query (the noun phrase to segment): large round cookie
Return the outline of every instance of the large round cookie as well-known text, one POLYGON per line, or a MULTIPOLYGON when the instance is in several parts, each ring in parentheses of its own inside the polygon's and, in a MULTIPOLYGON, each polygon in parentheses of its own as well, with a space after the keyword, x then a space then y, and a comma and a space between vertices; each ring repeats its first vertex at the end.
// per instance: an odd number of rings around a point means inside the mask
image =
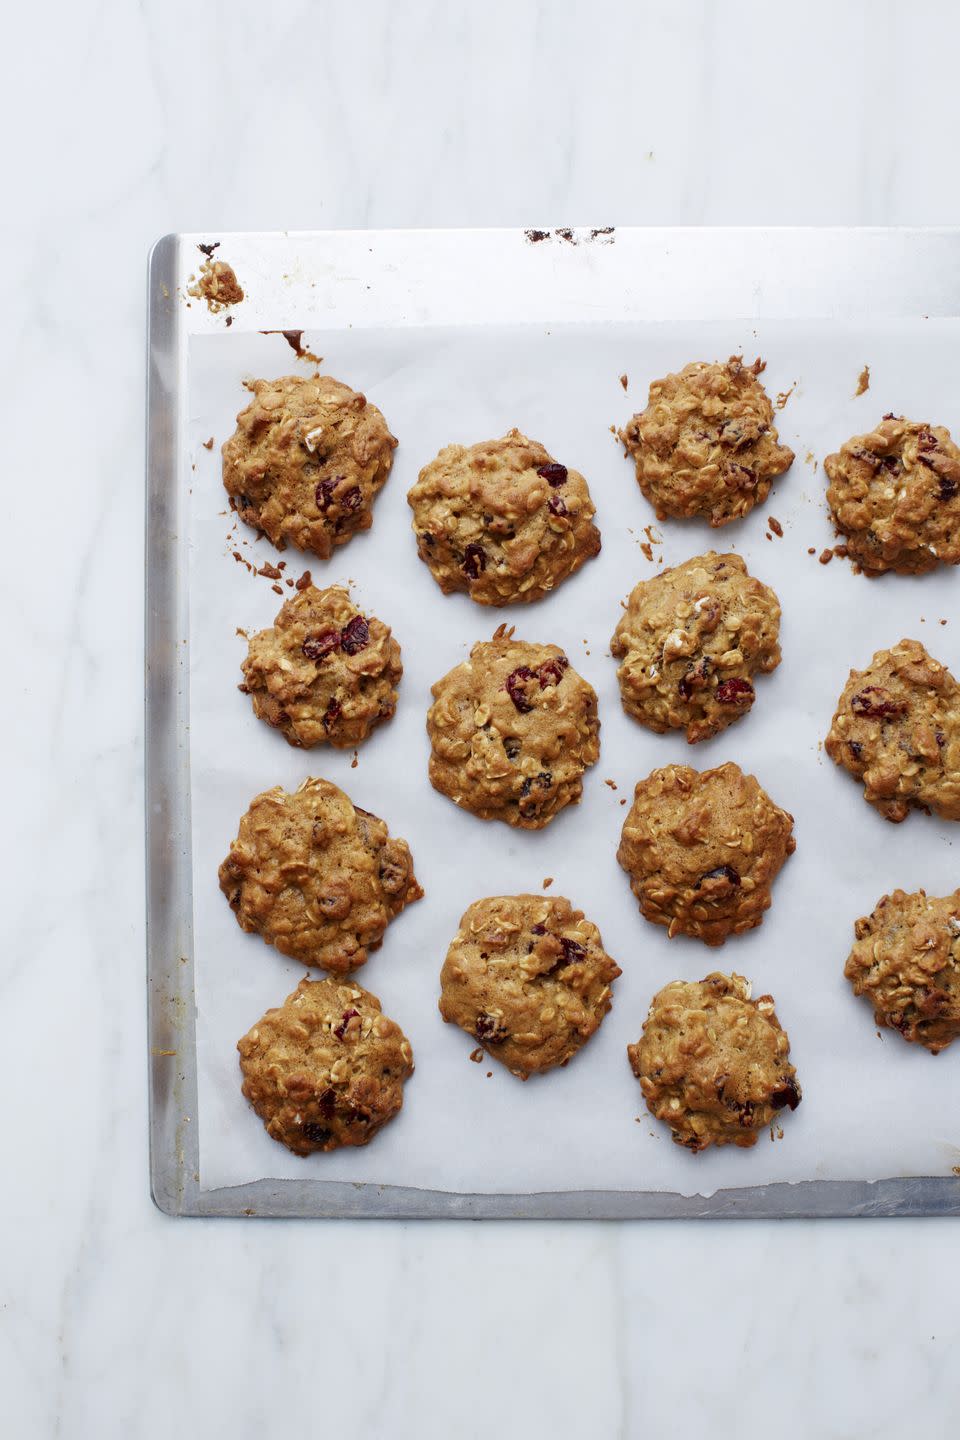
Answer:
POLYGON ((794 852, 793 817, 775 805, 754 777, 730 762, 702 773, 688 766, 668 765, 637 784, 633 804, 625 820, 617 856, 647 921, 666 926, 669 938, 685 933, 713 946, 760 925, 771 902, 771 886, 786 858, 794 852))
POLYGON ((263 1121, 268 1134, 298 1155, 366 1144, 403 1106, 403 1084, 414 1069, 411 1046, 398 1025, 382 1013, 379 999, 356 984, 303 980, 282 1006, 270 1010, 238 1043, 244 1095, 263 1121))
POLYGON ((622 971, 604 950, 599 930, 563 897, 523 894, 482 899, 470 905, 450 946, 441 973, 440 1011, 444 1019, 460 1026, 495 1059, 520 1078, 566 1064, 596 1031, 611 1005, 611 984, 622 971))
POLYGON ((274 380, 257 379, 246 383, 254 398, 238 415, 236 432, 223 446, 223 483, 239 516, 246 523, 262 531, 281 550, 288 542, 325 560, 357 531, 368 529, 372 522, 372 501, 390 473, 396 443, 380 411, 361 394, 331 377, 284 376, 274 380))
POLYGON ((408 904, 422 897, 407 842, 390 836, 385 822, 354 805, 346 794, 324 779, 307 778, 293 794, 278 786, 255 797, 240 822, 239 833, 219 871, 220 886, 244 931, 259 933, 268 944, 305 964, 340 975, 364 965, 370 952, 379 948, 388 923, 408 904))
POLYGON ((634 587, 611 641, 611 654, 621 661, 618 677, 624 710, 657 734, 681 728, 691 744, 717 734, 749 711, 756 697, 752 679, 758 673, 770 673, 780 662, 779 632, 780 608, 775 592, 751 576, 739 555, 709 552, 661 572, 634 587))
POLYGON ((580 801, 583 773, 599 756, 599 729, 596 694, 557 646, 533 644, 513 639, 513 631, 501 625, 491 641, 475 644, 468 658, 431 687, 434 700, 426 719, 431 745, 429 776, 433 786, 460 806, 485 819, 499 819, 525 829, 541 829, 566 805, 580 801))
POLYGON ((946 429, 887 415, 872 432, 852 437, 823 462, 829 480, 827 498, 838 532, 844 537, 848 553, 868 576, 874 577, 889 571, 920 575, 942 564, 960 564, 960 452, 946 429))
POLYGON ((469 446, 448 445, 420 473, 408 496, 419 553, 445 594, 464 590, 479 604, 495 606, 535 601, 546 595, 600 551, 600 534, 593 522, 595 510, 584 476, 554 460, 543 447, 514 428, 501 438, 469 446))
POLYGON ((647 410, 633 416, 619 434, 627 453, 634 459, 638 484, 660 519, 705 516, 715 528, 744 516, 766 499, 773 479, 788 469, 794 458, 793 450, 779 444, 770 401, 757 377, 764 367, 759 360, 749 367, 736 355, 724 363, 694 363, 651 383, 647 410))
POLYGON ((639 1043, 627 1047, 628 1058, 651 1114, 671 1127, 673 1141, 694 1152, 728 1143, 749 1148, 786 1107, 795 1110, 802 1099, 795 1068, 789 1061, 789 1041, 778 1020, 771 995, 751 999, 749 983, 741 976, 713 973, 699 983, 673 982, 655 994, 639 1043))
POLYGON ((400 648, 383 621, 362 614, 343 587, 335 586, 322 590, 310 585, 284 603, 272 627, 248 637, 248 654, 242 665, 244 683, 238 688, 250 695, 255 715, 281 731, 290 745, 307 748, 326 742, 335 747, 352 747, 363 741, 377 724, 393 716, 397 702, 396 686, 402 674, 400 648))
POLYGON ((960 1035, 960 889, 945 898, 928 897, 923 890, 910 894, 899 889, 882 897, 871 914, 855 921, 855 942, 843 970, 855 993, 870 999, 877 1024, 897 1030, 906 1041, 918 1043, 936 1055, 960 1035))

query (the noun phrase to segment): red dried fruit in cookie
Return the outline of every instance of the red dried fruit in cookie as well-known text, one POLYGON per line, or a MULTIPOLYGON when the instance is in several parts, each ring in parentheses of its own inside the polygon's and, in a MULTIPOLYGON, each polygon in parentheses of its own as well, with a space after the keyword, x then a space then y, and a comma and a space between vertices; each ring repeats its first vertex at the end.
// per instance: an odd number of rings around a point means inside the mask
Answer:
POLYGON ((342 712, 342 706, 337 700, 332 698, 329 702, 321 721, 328 732, 331 727, 339 718, 342 712))
POLYGON ((481 545, 475 542, 466 545, 461 568, 469 580, 476 580, 486 567, 486 553, 481 545))
POLYGON ((348 1025, 351 1019, 359 1017, 360 1012, 353 1008, 349 1008, 343 1012, 341 1020, 333 1029, 333 1033, 338 1039, 343 1040, 345 1036, 348 1025))
POLYGON ((562 486, 568 478, 568 470, 566 466, 556 462, 551 462, 537 468, 537 474, 542 478, 546 479, 549 485, 554 488, 562 486))
POLYGON ((344 476, 336 476, 323 479, 315 486, 315 501, 319 510, 326 511, 333 501, 333 496, 337 485, 343 480, 344 476))
POLYGON ((326 630, 315 636, 308 636, 303 643, 302 650, 306 658, 317 663, 340 647, 340 633, 335 630, 326 630))
POLYGON ((894 699, 886 690, 878 686, 868 686, 852 697, 851 706, 854 714, 865 717, 883 719, 894 718, 904 715, 908 708, 906 702, 894 699))
POLYGON ((538 667, 537 674, 541 689, 559 684, 565 671, 569 668, 569 661, 565 655, 559 655, 544 662, 538 667))
POLYGON ((755 692, 751 682, 741 678, 731 678, 720 683, 715 692, 716 701, 721 704, 743 706, 752 705, 755 697, 755 692))
POLYGON ((791 1111, 795 1111, 801 1102, 802 1096, 799 1088, 794 1079, 790 1078, 784 1082, 782 1086, 770 1096, 770 1104, 776 1111, 788 1105, 791 1111))
POLYGON ((558 937, 564 953, 564 962, 569 963, 582 961, 586 955, 586 948, 578 942, 564 936, 558 937))
POLYGON ((703 656, 698 662, 690 667, 678 683, 678 690, 683 699, 689 699, 697 691, 703 689, 712 670, 712 663, 709 657, 703 656))
POLYGON ((505 1039, 507 1035, 507 1031, 500 1020, 485 1012, 481 1012, 477 1017, 475 1022, 474 1031, 476 1038, 483 1043, 496 1043, 505 1039))
POLYGON ((553 494, 548 497, 547 505, 550 512, 557 517, 564 517, 568 516, 569 512, 563 498, 556 494, 553 494))
POLYGON ((734 867, 728 864, 724 864, 702 874, 697 881, 694 888, 699 890, 706 881, 725 881, 733 888, 739 887, 741 883, 740 875, 734 867))
POLYGON ((527 697, 526 686, 537 678, 534 672, 527 666, 523 665, 518 667, 509 674, 505 681, 505 687, 516 709, 521 713, 529 713, 534 707, 527 697))
POLYGON ((344 511, 351 512, 359 508, 362 502, 362 495, 359 487, 355 487, 350 488, 339 500, 339 504, 344 511))
POLYGON ((342 647, 345 653, 349 655, 354 655, 365 648, 369 642, 369 625, 362 615, 356 614, 342 630, 340 638, 342 647))
POLYGON ((303 1127, 303 1134, 305 1139, 318 1145, 323 1145, 331 1138, 331 1134, 330 1130, 314 1122, 307 1122, 303 1127))

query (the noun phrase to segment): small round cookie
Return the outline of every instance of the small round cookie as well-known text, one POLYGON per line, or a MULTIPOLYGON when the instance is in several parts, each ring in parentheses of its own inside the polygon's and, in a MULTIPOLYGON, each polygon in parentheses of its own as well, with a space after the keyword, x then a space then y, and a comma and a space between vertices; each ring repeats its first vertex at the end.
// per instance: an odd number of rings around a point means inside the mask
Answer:
POLYGON ((843 970, 856 995, 865 995, 872 1003, 876 1024, 897 1030, 906 1041, 918 1043, 936 1055, 960 1035, 960 889, 945 898, 928 897, 923 890, 909 894, 899 889, 882 897, 870 916, 857 919, 855 926, 855 942, 843 970))
POLYGON ((779 444, 770 401, 758 378, 765 365, 760 360, 746 367, 741 356, 733 356, 725 364, 696 362, 651 383, 647 410, 634 416, 618 434, 628 454, 634 458, 638 485, 660 519, 704 516, 716 528, 744 516, 766 499, 773 479, 789 469, 795 455, 789 447, 779 444))
POLYGON ((379 722, 391 718, 396 711, 398 682, 402 674, 400 648, 387 625, 374 617, 365 617, 352 602, 346 589, 336 586, 321 590, 311 585, 285 602, 271 627, 248 638, 248 655, 242 665, 244 683, 237 688, 251 696, 255 715, 281 731, 290 745, 307 749, 324 742, 340 749, 361 743, 379 722))
POLYGON ((596 694, 557 646, 528 643, 513 639, 513 630, 501 625, 490 641, 474 644, 469 660, 458 665, 432 687, 434 702, 427 714, 427 729, 432 745, 428 774, 433 787, 482 819, 497 819, 524 829, 541 829, 566 805, 580 802, 584 770, 599 757, 599 725, 596 694))
POLYGON ((403 1085, 414 1069, 411 1046, 398 1025, 382 1013, 379 998, 355 984, 304 979, 280 1007, 271 1009, 237 1044, 243 1077, 242 1092, 262 1120, 269 1135, 298 1155, 366 1144, 403 1106, 403 1085))
POLYGON ((440 1011, 444 1019, 459 1026, 519 1079, 563 1065, 590 1039, 611 1007, 612 983, 622 971, 604 950, 600 931, 563 897, 523 894, 482 899, 470 905, 450 946, 441 973, 440 1011))
POLYGON ((864 798, 888 820, 898 824, 906 818, 912 805, 950 820, 960 820, 960 688, 948 670, 932 658, 920 642, 906 638, 891 649, 878 651, 865 671, 851 671, 824 745, 831 759, 864 784, 864 798))
POLYGON ((592 522, 595 511, 584 476, 554 460, 543 447, 514 428, 501 438, 468 446, 448 445, 423 469, 408 495, 419 553, 445 594, 464 590, 478 604, 498 606, 541 600, 601 549, 600 532, 592 522))
POLYGON ((827 499, 838 533, 844 537, 849 555, 870 578, 890 571, 913 575, 929 572, 939 564, 960 564, 960 452, 947 429, 887 415, 872 432, 852 437, 823 462, 829 480, 827 499))
POLYGON ((341 974, 359 968, 380 945, 388 923, 424 893, 415 878, 410 850, 404 840, 390 836, 385 822, 354 805, 346 794, 325 779, 307 778, 293 794, 278 786, 255 797, 240 822, 239 832, 219 870, 219 884, 244 932, 259 933, 266 943, 306 965, 341 974))
POLYGON ((752 775, 746 775, 731 762, 701 773, 688 766, 668 765, 637 784, 633 804, 625 820, 617 856, 647 921, 666 926, 669 939, 680 933, 701 939, 709 946, 721 946, 730 935, 738 935, 760 925, 771 902, 771 884, 794 849, 793 816, 776 806, 752 775))
POLYGON ((265 533, 279 550, 289 542, 324 559, 358 531, 368 529, 372 522, 372 502, 389 475, 396 443, 380 411, 361 394, 329 376, 288 376, 245 382, 254 399, 238 416, 236 432, 222 445, 223 481, 233 508, 244 522, 265 533))
POLYGON ((659 573, 634 587, 611 641, 611 654, 621 661, 618 678, 624 711, 657 734, 681 728, 691 744, 714 736, 750 710, 755 698, 752 676, 773 671, 780 663, 779 630, 780 606, 775 592, 751 576, 739 555, 709 552, 659 573))
POLYGON ((789 1040, 778 1020, 771 995, 751 999, 751 986, 742 976, 714 973, 697 983, 674 981, 655 994, 639 1043, 627 1047, 628 1057, 651 1113, 670 1127, 674 1142, 696 1153, 712 1145, 750 1147, 786 1106, 795 1111, 802 1098, 794 1067, 789 1061, 789 1040))

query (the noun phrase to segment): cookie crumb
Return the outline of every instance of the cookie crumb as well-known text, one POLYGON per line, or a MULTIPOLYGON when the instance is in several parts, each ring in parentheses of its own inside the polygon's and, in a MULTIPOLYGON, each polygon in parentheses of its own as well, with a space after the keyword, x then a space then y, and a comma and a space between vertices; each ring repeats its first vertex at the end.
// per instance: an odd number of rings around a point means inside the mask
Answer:
POLYGON ((941 618, 938 623, 942 626, 946 626, 948 622, 946 618, 941 618))
POLYGON ((195 283, 187 288, 187 294, 194 298, 205 300, 209 311, 215 314, 220 312, 228 306, 241 302, 244 298, 244 292, 232 267, 224 261, 208 259, 201 265, 199 275, 190 277, 195 283))
POLYGON ((355 749, 351 763, 351 768, 357 768, 358 764, 358 753, 355 749))
POLYGON ((628 375, 625 373, 620 375, 619 380, 622 387, 626 392, 629 383, 628 379, 628 375))
POLYGON ((783 410, 789 399, 795 390, 797 382, 795 382, 788 390, 778 393, 775 401, 775 405, 778 410, 783 410))
POLYGON ((782 538, 783 534, 783 529, 781 523, 773 516, 769 516, 767 522, 771 531, 779 538, 782 538))
POLYGON ((861 396, 869 389, 870 379, 870 373, 869 366, 865 364, 858 378, 857 387, 855 391, 854 398, 861 396))
POLYGON ((274 593, 282 596, 283 592, 282 588, 278 583, 274 583, 271 587, 274 593))
POLYGON ((808 450, 805 456, 805 463, 812 465, 815 472, 819 468, 819 464, 812 451, 808 450))
POLYGON ((298 591, 302 591, 310 587, 312 583, 312 578, 310 570, 306 570, 295 583, 295 587, 298 591))
POLYGON ((960 1165, 952 1167, 952 1173, 956 1175, 960 1176, 960 1165))
POLYGON ((807 554, 813 556, 816 552, 815 547, 808 547, 807 554))
POLYGON ((273 580, 277 580, 281 578, 281 573, 279 569, 270 562, 265 562, 261 568, 256 571, 256 574, 273 580))
POLYGON ((469 1060, 475 1063, 481 1063, 484 1056, 484 1052, 482 1047, 477 1047, 469 1053, 469 1060))
POLYGON ((652 563, 653 559, 653 552, 651 544, 648 542, 640 542, 640 547, 642 552, 647 560, 652 563))
POLYGON ((214 437, 210 436, 206 441, 202 442, 203 448, 209 451, 212 450, 214 443, 214 437))
POLYGON ((625 806, 627 802, 625 798, 621 798, 619 803, 621 806, 625 806))
POLYGON ((545 890, 549 888, 553 883, 554 877, 548 876, 543 879, 542 884, 542 888, 545 890))
POLYGON ((827 565, 833 559, 833 550, 829 548, 825 548, 818 557, 820 565, 827 565))
POLYGON ((609 787, 611 790, 616 791, 618 787, 615 781, 608 778, 604 780, 605 785, 609 787))

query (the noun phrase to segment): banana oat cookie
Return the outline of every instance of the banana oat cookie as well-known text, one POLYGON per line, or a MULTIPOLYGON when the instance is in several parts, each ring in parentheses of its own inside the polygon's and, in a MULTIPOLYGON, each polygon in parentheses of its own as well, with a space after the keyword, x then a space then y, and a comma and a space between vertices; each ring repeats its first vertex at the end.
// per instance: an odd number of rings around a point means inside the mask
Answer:
POLYGON ((325 779, 307 778, 293 794, 278 786, 255 797, 240 823, 239 832, 219 870, 220 886, 244 931, 259 933, 268 944, 306 965, 341 974, 363 966, 370 952, 379 948, 389 921, 424 894, 414 875, 411 854, 405 840, 390 836, 385 822, 354 805, 346 794, 325 779))
POLYGON ((634 416, 619 434, 627 453, 634 458, 638 484, 660 519, 705 516, 716 528, 746 515, 768 495, 772 480, 790 468, 795 455, 790 448, 779 444, 771 403, 757 377, 765 367, 759 359, 751 366, 744 366, 742 356, 733 356, 725 363, 690 363, 679 372, 651 383, 647 410, 634 416))
POLYGON ((742 976, 713 973, 698 983, 672 982, 655 994, 639 1043, 627 1047, 628 1058, 652 1115, 670 1125, 675 1142, 694 1152, 728 1143, 749 1148, 785 1107, 795 1110, 802 1100, 794 1066, 789 1061, 789 1041, 778 1020, 771 995, 751 1000, 751 987, 742 976))
POLYGON ((382 1013, 378 998, 355 984, 304 979, 281 1006, 270 1010, 237 1044, 243 1078, 242 1092, 262 1120, 269 1135, 298 1155, 366 1144, 403 1106, 403 1085, 414 1069, 411 1046, 397 1024, 382 1013))
POLYGON ((947 429, 887 415, 872 432, 852 437, 823 462, 829 480, 827 498, 838 532, 844 537, 848 554, 872 578, 891 570, 903 574, 924 574, 940 564, 960 564, 960 450, 953 442, 947 429))
POLYGON ((833 761, 863 783, 865 799, 886 819, 896 823, 904 821, 912 806, 939 814, 943 819, 960 820, 960 689, 950 672, 931 657, 919 641, 905 639, 891 649, 878 651, 865 671, 851 670, 824 746, 833 761))
POLYGON ((597 1029, 611 1006, 611 984, 622 972, 604 949, 599 930, 563 897, 525 894, 481 899, 467 908, 441 971, 440 1011, 444 1020, 458 1025, 520 1079, 567 1063, 597 1029))
POLYGON ((498 819, 524 829, 541 829, 566 805, 580 802, 583 773, 599 757, 599 729, 596 694, 557 646, 515 641, 512 630, 501 625, 491 641, 475 644, 468 658, 431 687, 434 700, 426 719, 432 748, 428 771, 432 785, 460 806, 485 819, 498 819))
POLYGON ((709 551, 638 584, 632 592, 611 641, 611 654, 622 662, 617 672, 624 711, 658 734, 682 728, 690 744, 712 737, 749 711, 755 698, 752 676, 773 671, 780 663, 779 631, 780 607, 774 591, 750 576, 740 556, 709 551))
POLYGON ((495 606, 535 601, 545 596, 601 549, 600 533, 592 521, 595 511, 584 476, 553 459, 543 446, 514 429, 501 438, 469 446, 448 445, 421 472, 408 496, 419 553, 445 594, 463 590, 479 604, 495 606))
POLYGON ((670 939, 682 932, 713 946, 722 945, 728 936, 743 933, 759 925, 771 903, 771 884, 795 848, 792 816, 775 805, 752 775, 744 775, 736 764, 729 763, 701 773, 688 766, 668 765, 637 784, 633 803, 624 823, 617 859, 630 878, 631 888, 647 921, 666 926, 670 939))
POLYGON ((960 1035, 960 889, 945 898, 928 897, 923 890, 910 894, 898 889, 891 895, 884 895, 870 916, 855 921, 856 939, 843 971, 857 995, 865 995, 872 1003, 876 1024, 896 1029, 907 1041, 921 1044, 936 1055, 960 1035))
POLYGON ((397 702, 396 686, 402 674, 400 648, 387 625, 374 617, 365 617, 352 602, 347 589, 335 586, 322 590, 310 585, 282 605, 273 627, 250 636, 240 689, 251 696, 255 715, 281 731, 290 745, 306 748, 325 742, 339 748, 354 746, 365 739, 379 722, 394 716, 397 702))
POLYGON ((388 477, 397 443, 379 410, 358 393, 331 377, 284 376, 277 379, 245 382, 254 399, 237 417, 237 431, 222 447, 224 485, 241 520, 263 532, 281 550, 288 542, 327 560, 334 548, 347 542, 355 532, 371 527, 373 499, 388 477))

